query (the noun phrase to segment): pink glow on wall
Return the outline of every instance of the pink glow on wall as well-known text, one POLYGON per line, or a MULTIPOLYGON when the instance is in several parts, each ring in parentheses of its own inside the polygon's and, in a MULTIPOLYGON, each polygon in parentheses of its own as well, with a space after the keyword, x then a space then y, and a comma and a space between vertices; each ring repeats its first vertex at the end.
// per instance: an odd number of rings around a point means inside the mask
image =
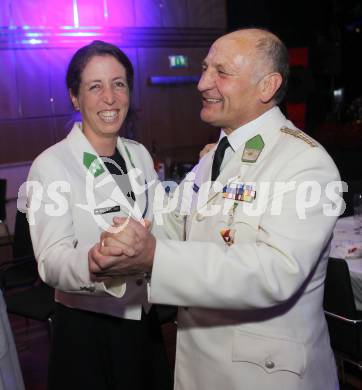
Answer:
POLYGON ((16 1, 14 0, 9 2, 11 6, 9 14, 9 25, 16 26, 47 27, 73 26, 73 0, 64 0, 60 1, 50 0, 40 0, 28 1, 24 0, 16 1))
MULTIPOLYGON (((24 27, 37 28, 42 27, 47 28, 76 27, 131 27, 135 26, 134 7, 133 0, 0 0, 0 23, 2 27, 24 27)), ((151 6, 149 11, 152 13, 151 6)))

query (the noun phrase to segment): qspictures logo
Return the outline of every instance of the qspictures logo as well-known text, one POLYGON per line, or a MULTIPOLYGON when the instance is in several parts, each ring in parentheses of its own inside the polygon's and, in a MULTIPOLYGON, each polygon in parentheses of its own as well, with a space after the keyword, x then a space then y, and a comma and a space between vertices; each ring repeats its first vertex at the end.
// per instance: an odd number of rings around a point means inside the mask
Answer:
MULTIPOLYGON (((181 185, 171 181, 160 182, 155 179, 147 181, 142 171, 136 167, 128 171, 127 176, 135 196, 135 201, 131 201, 129 197, 122 189, 122 177, 118 178, 108 174, 96 177, 90 165, 83 186, 72 187, 72 183, 58 180, 45 184, 37 180, 29 180, 21 185, 18 195, 18 209, 27 213, 29 225, 36 225, 45 216, 53 218, 61 217, 70 212, 72 208, 78 208, 89 214, 101 230, 110 230, 114 229, 105 216, 109 214, 116 216, 124 216, 143 222, 144 217, 153 220, 158 225, 163 225, 165 216, 173 212, 186 218, 195 213, 203 217, 227 216, 237 208, 240 215, 257 216, 268 213, 274 217, 293 210, 299 219, 304 219, 317 210, 321 209, 324 215, 333 217, 341 215, 346 207, 342 195, 348 189, 347 184, 341 181, 335 181, 322 185, 316 181, 260 182, 244 182, 237 176, 229 179, 226 185, 217 181, 198 183, 194 172, 189 172, 181 185), (82 200, 74 203, 74 198, 82 200), (77 192, 76 198, 73 192, 77 192)), ((113 160, 109 160, 111 164, 116 164, 113 160)))

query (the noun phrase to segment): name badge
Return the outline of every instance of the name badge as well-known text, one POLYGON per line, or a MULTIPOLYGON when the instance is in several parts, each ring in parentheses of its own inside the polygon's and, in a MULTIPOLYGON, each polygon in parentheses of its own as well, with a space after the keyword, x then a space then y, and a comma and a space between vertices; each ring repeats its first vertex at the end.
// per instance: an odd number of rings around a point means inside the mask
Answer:
POLYGON ((94 214, 96 215, 100 215, 109 213, 118 212, 120 211, 120 206, 108 206, 110 207, 106 207, 94 209, 94 214))

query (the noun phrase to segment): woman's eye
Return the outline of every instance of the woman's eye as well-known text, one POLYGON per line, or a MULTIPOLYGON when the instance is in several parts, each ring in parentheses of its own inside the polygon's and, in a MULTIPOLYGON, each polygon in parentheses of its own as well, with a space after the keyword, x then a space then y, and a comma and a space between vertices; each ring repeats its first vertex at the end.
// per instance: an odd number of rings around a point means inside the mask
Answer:
POLYGON ((125 82, 121 81, 117 81, 116 83, 115 81, 115 87, 118 88, 122 88, 126 87, 126 86, 125 82))
POLYGON ((88 88, 91 90, 96 90, 100 88, 100 85, 99 84, 96 84, 92 85, 88 88))

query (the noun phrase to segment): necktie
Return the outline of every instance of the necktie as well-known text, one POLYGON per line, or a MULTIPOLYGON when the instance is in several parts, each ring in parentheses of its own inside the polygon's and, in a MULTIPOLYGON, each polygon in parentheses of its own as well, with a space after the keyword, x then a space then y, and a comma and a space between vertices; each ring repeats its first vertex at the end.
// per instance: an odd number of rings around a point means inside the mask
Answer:
POLYGON ((124 159, 117 149, 116 149, 114 154, 112 156, 108 157, 108 161, 104 161, 105 166, 109 172, 113 177, 115 181, 123 193, 127 196, 128 200, 133 207, 135 200, 135 193, 133 192, 127 170, 126 163, 124 159), (112 161, 115 163, 113 165, 112 161))
POLYGON ((226 149, 230 146, 229 142, 226 136, 224 136, 219 143, 215 152, 212 167, 211 181, 215 181, 216 179, 219 175, 220 171, 220 167, 222 163, 226 149))

